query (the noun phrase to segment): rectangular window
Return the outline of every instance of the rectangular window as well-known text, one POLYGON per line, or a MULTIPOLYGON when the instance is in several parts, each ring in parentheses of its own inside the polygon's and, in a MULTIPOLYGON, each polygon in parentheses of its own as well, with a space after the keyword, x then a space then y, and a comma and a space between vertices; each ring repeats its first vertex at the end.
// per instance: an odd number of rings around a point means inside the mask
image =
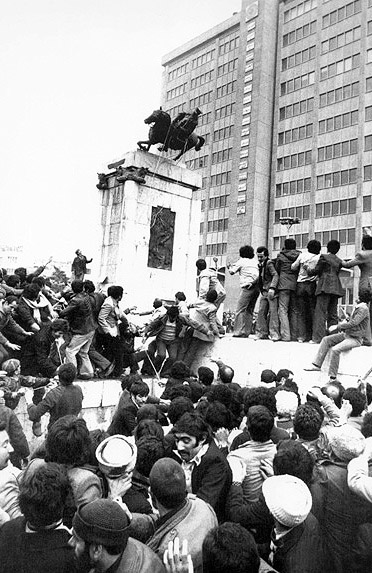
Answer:
POLYGON ((371 151, 372 149, 372 135, 368 135, 364 138, 365 140, 365 144, 364 151, 371 151))
POLYGON ((370 195, 366 196, 363 196, 363 212, 370 212, 372 209, 372 200, 371 202, 372 196, 370 195))

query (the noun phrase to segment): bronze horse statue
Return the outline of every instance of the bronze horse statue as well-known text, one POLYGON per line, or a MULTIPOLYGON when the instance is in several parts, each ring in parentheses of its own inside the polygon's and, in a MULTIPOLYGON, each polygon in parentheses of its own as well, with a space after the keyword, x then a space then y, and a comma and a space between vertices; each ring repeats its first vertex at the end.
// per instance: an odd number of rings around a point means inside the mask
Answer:
POLYGON ((198 124, 198 117, 202 112, 197 108, 191 113, 181 112, 172 122, 169 114, 161 109, 154 110, 152 114, 143 121, 147 124, 153 124, 150 128, 149 133, 149 137, 147 141, 139 141, 137 144, 140 149, 148 151, 152 145, 159 143, 164 144, 157 149, 167 152, 169 149, 181 151, 174 159, 176 161, 187 151, 194 148, 198 152, 205 143, 204 138, 192 132, 198 124))

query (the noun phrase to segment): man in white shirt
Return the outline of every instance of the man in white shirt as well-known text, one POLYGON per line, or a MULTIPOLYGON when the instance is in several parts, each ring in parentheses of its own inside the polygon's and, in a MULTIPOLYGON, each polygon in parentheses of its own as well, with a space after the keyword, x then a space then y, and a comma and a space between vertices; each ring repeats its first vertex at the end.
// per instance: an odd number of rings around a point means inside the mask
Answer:
POLYGON ((259 295, 258 276, 259 276, 258 263, 254 255, 254 249, 249 245, 245 245, 239 249, 240 258, 233 264, 226 265, 231 275, 239 273, 241 292, 237 305, 235 316, 234 332, 233 337, 243 337, 247 338, 251 333, 254 307, 259 295))

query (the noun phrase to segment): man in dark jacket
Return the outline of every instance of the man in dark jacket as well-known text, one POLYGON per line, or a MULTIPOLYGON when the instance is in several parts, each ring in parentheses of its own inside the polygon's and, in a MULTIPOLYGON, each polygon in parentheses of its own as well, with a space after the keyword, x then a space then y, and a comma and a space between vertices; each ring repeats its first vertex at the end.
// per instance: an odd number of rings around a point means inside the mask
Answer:
POLYGON ((266 247, 262 246, 257 248, 257 254, 259 274, 258 283, 261 296, 256 326, 257 339, 268 339, 269 333, 272 340, 276 341, 280 339, 278 312, 278 300, 275 291, 275 287, 271 286, 276 283, 278 279, 276 270, 273 262, 269 260, 269 253, 266 247))
POLYGON ((232 474, 225 456, 221 452, 212 438, 210 426, 196 413, 196 412, 184 414, 175 425, 173 429, 177 446, 177 452, 182 464, 186 477, 187 490, 211 505, 215 511, 220 522, 224 520, 226 498, 232 482, 232 474))
POLYGON ((60 317, 68 320, 70 326, 70 330, 73 336, 66 350, 66 361, 72 363, 77 367, 76 355, 80 356, 81 361, 79 377, 83 379, 90 379, 94 376, 93 368, 88 355, 95 331, 95 324, 91 302, 88 294, 83 291, 83 281, 77 280, 72 282, 71 287, 74 295, 70 300, 67 307, 60 312, 60 317))
MULTIPOLYGON (((50 428, 56 420, 67 415, 79 415, 82 407, 83 395, 81 387, 72 383, 76 377, 76 368, 71 364, 64 364, 58 369, 59 385, 48 392, 46 395, 37 405, 33 403, 28 405, 28 412, 30 420, 34 421, 39 421, 42 415, 48 412, 50 413, 50 418, 48 428, 50 428)), ((27 402, 29 394, 25 393, 26 400, 27 402)))
POLYGON ((297 340, 297 307, 296 302, 297 272, 290 267, 300 254, 300 251, 296 249, 296 240, 287 238, 284 243, 284 247, 277 257, 276 262, 276 270, 279 278, 273 280, 271 287, 277 289, 279 293, 279 310, 280 332, 282 341, 286 341, 297 340))
POLYGON ((80 249, 77 249, 75 252, 76 256, 73 261, 72 265, 72 269, 73 275, 74 280, 84 280, 84 276, 87 272, 87 265, 93 260, 92 258, 88 260, 86 256, 83 255, 80 249))
POLYGON ((17 572, 30 573, 36 570, 40 573, 65 573, 74 571, 74 553, 69 545, 70 534, 68 529, 62 524, 62 514, 66 499, 70 490, 69 480, 63 467, 54 463, 49 463, 40 467, 26 479, 21 480, 19 487, 19 501, 23 516, 15 518, 4 524, 0 531, 0 560, 2 573, 13 573, 17 572))
POLYGON ((41 374, 46 377, 52 378, 56 375, 58 367, 64 363, 66 354, 66 349, 70 341, 71 337, 68 332, 68 324, 67 320, 61 319, 57 319, 36 334, 35 341, 36 363, 34 367, 35 372, 30 372, 31 375, 41 374))
POLYGON ((9 358, 9 354, 8 350, 15 351, 20 351, 20 345, 12 342, 7 338, 10 336, 18 340, 20 339, 25 340, 27 336, 32 336, 32 332, 27 332, 20 326, 16 323, 13 317, 18 305, 18 301, 17 297, 13 295, 9 295, 4 300, 0 302, 0 365, 9 358))
POLYGON ((327 245, 327 254, 321 255, 315 269, 311 269, 304 267, 310 276, 317 275, 319 278, 315 293, 316 297, 316 304, 314 316, 313 332, 312 341, 315 343, 320 343, 322 339, 326 334, 326 328, 338 324, 338 319, 337 306, 338 300, 344 293, 339 277, 343 262, 336 254, 340 248, 340 243, 336 240, 330 240, 327 245))

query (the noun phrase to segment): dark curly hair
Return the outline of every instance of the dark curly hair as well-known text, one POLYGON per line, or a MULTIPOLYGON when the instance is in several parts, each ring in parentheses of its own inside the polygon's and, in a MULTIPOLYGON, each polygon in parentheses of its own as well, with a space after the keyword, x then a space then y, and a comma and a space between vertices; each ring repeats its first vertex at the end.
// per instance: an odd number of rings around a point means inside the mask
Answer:
POLYGON ((250 407, 259 405, 264 406, 275 416, 277 415, 275 394, 272 389, 264 387, 256 387, 247 389, 244 398, 244 411, 246 415, 250 407))
POLYGON ((69 465, 76 467, 86 464, 90 460, 91 444, 91 438, 85 420, 72 415, 68 415, 56 420, 48 432, 46 440, 46 461, 69 465))
POLYGON ((164 457, 165 455, 165 449, 163 439, 160 439, 154 435, 148 435, 143 435, 136 443, 137 449, 136 470, 145 477, 149 477, 152 468, 156 461, 164 457))
POLYGON ((215 401, 209 405, 205 415, 205 420, 210 426, 213 432, 214 432, 221 428, 232 429, 232 417, 231 413, 227 407, 223 404, 217 401, 215 401))
POLYGON ((176 423, 184 413, 189 412, 193 412, 194 408, 193 403, 189 397, 180 396, 173 399, 170 404, 168 408, 168 418, 172 425, 176 423))
POLYGON ((349 388, 345 390, 343 396, 343 400, 347 400, 351 403, 352 409, 351 416, 360 416, 366 407, 366 396, 356 388, 349 388))
POLYGON ((311 404, 307 403, 299 406, 294 417, 293 424, 294 430, 300 439, 311 441, 316 439, 319 437, 319 433, 323 420, 317 408, 311 404))
POLYGON ((164 432, 162 427, 158 421, 147 419, 142 419, 138 424, 135 429, 134 434, 136 442, 137 441, 144 437, 152 436, 157 438, 163 440, 164 436, 164 432))
POLYGON ((190 368, 182 361, 175 361, 171 367, 170 374, 172 378, 178 379, 182 379, 184 380, 190 376, 190 368))
POLYGON ((254 539, 251 533, 238 523, 226 522, 212 530, 208 533, 203 542, 202 550, 203 562, 203 573, 223 573, 227 572, 232 573, 258 573, 260 566, 260 559, 257 547, 254 539))
POLYGON ((185 433, 195 437, 198 443, 203 439, 205 439, 206 443, 210 442, 212 438, 211 431, 210 427, 200 415, 196 412, 187 412, 180 418, 174 426, 172 430, 173 434, 180 433, 185 433))
POLYGON ((70 485, 66 470, 65 468, 57 463, 46 463, 37 468, 31 475, 27 475, 20 481, 19 488, 19 502, 20 508, 26 520, 32 525, 37 528, 44 528, 58 521, 62 518, 63 511, 67 497, 70 492, 70 485))
POLYGON ((297 477, 303 481, 309 486, 311 484, 314 465, 314 461, 306 448, 299 442, 292 440, 282 440, 277 446, 277 452, 273 460, 274 475, 283 475, 288 474, 297 477))
POLYGON ((232 392, 228 385, 221 384, 216 384, 218 385, 211 386, 206 395, 209 402, 217 401, 223 404, 228 408, 230 407, 232 399, 232 392))
POLYGON ((364 415, 362 425, 361 431, 365 438, 366 437, 372 437, 372 412, 369 412, 364 415))
POLYGON ((244 245, 246 246, 242 246, 239 250, 239 254, 241 258, 245 258, 252 259, 254 258, 254 251, 253 247, 249 245, 244 245))

